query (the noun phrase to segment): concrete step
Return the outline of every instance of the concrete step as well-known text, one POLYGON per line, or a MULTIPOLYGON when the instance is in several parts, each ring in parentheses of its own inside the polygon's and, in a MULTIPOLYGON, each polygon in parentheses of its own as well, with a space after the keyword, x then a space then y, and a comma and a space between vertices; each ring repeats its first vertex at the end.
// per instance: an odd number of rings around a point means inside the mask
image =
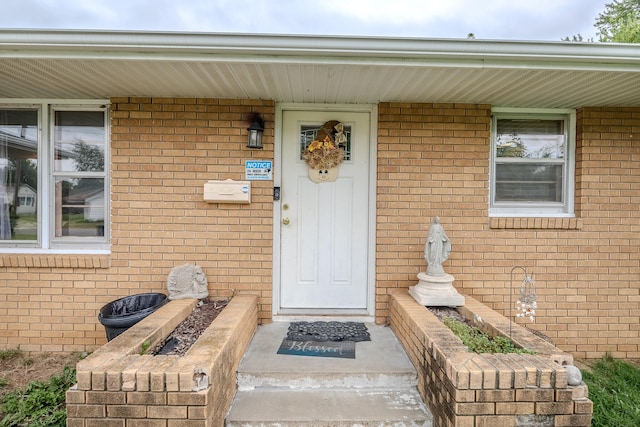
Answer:
POLYGON ((373 387, 396 388, 417 386, 417 373, 394 334, 388 327, 377 325, 367 325, 372 341, 356 342, 356 359, 348 359, 286 355, 276 354, 279 346, 286 334, 289 323, 273 323, 259 327, 240 365, 237 376, 239 390, 246 390, 263 387, 320 388, 369 388, 373 387))
POLYGON ((237 374, 238 382, 238 391, 226 419, 226 427, 349 426, 374 427, 432 426, 432 417, 416 391, 417 373, 396 337, 388 327, 366 324, 372 341, 356 343, 356 359, 286 355, 278 355, 277 351, 286 334, 289 323, 275 323, 259 327, 241 363, 237 374))
POLYGON ((327 389, 346 389, 350 388, 361 389, 381 388, 386 389, 416 388, 417 383, 416 373, 382 372, 354 373, 350 374, 329 371, 311 372, 305 372, 273 372, 257 374, 253 373, 238 373, 238 390, 243 391, 264 388, 316 389, 322 388, 327 389))
POLYGON ((415 388, 398 390, 383 390, 377 389, 323 389, 311 390, 265 389, 238 392, 226 420, 226 427, 259 427, 340 426, 377 427, 432 426, 432 417, 427 410, 415 388))

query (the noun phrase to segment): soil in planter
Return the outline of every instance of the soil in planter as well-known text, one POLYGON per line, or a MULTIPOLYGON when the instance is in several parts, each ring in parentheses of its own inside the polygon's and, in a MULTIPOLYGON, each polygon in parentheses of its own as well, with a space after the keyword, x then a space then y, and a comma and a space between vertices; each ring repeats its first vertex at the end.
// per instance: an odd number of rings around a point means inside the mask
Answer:
POLYGON ((459 321, 467 324, 471 326, 472 324, 461 314, 455 308, 443 306, 428 306, 427 309, 433 314, 442 322, 444 317, 449 317, 459 321))
POLYGON ((224 300, 213 300, 208 298, 200 300, 190 315, 185 319, 161 342, 156 347, 151 354, 156 355, 174 355, 183 356, 225 307, 229 303, 230 299, 224 300))

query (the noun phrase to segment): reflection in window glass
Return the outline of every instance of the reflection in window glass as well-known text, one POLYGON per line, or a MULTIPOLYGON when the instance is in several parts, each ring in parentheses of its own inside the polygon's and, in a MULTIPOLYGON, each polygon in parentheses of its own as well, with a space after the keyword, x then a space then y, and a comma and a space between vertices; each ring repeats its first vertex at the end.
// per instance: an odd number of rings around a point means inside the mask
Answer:
POLYGON ((560 159, 564 157, 565 141, 563 120, 526 120, 502 119, 497 121, 497 130, 496 153, 497 157, 507 157, 537 159, 560 159))
POLYGON ((38 114, 37 110, 5 109, 0 109, 0 240, 9 240, 36 241, 38 236, 37 223, 38 155, 38 114))
POLYGON ((56 178, 55 185, 56 214, 55 237, 70 236, 79 237, 104 236, 105 202, 104 179, 100 178, 56 178))
POLYGON ((53 236, 56 242, 66 241, 70 238, 93 238, 105 236, 106 193, 105 188, 105 160, 106 138, 105 115, 103 111, 78 110, 53 110, 54 185, 53 236))
POLYGON ((105 134, 104 113, 99 111, 56 111, 54 129, 55 171, 64 171, 100 172, 104 170, 105 134))
POLYGON ((83 250, 108 249, 108 166, 104 164, 108 157, 108 109, 97 102, 89 102, 81 106, 66 104, 55 105, 46 103, 27 105, 6 103, 0 106, 0 248, 77 249, 83 250))

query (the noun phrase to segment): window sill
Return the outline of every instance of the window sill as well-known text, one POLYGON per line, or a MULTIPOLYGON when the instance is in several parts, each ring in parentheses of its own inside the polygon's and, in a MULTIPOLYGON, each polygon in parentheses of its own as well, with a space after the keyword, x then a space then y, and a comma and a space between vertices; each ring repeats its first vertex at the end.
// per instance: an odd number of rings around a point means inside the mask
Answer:
POLYGON ((0 267, 39 268, 78 268, 105 269, 110 267, 110 254, 67 254, 58 253, 48 254, 22 253, 0 254, 0 267))
POLYGON ((574 230, 578 230, 582 228, 582 218, 552 217, 494 217, 489 219, 489 227, 492 229, 551 229, 574 230))

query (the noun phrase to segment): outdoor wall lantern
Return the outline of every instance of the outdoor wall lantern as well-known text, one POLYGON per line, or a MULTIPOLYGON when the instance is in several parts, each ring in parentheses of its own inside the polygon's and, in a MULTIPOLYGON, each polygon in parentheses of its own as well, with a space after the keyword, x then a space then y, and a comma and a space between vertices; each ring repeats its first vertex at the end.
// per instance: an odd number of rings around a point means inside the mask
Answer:
POLYGON ((257 114, 255 114, 250 117, 250 126, 247 128, 248 132, 248 140, 247 147, 253 149, 263 149, 263 144, 262 140, 264 129, 264 120, 257 114))

